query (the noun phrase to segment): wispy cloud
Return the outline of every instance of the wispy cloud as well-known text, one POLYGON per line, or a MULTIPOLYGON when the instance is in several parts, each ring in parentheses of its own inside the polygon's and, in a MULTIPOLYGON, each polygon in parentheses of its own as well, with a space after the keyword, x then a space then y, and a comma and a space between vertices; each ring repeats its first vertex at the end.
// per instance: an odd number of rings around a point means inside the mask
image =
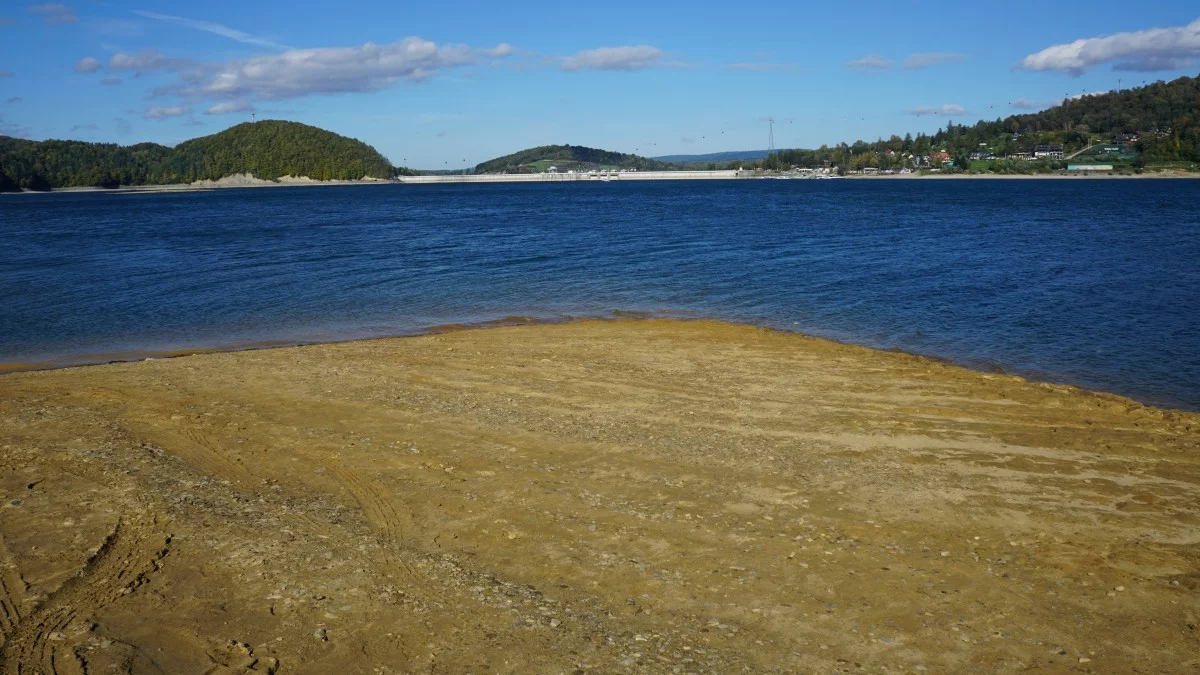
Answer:
POLYGON ((100 80, 101 84, 107 86, 114 86, 121 85, 123 81, 119 78, 113 77, 107 77, 100 80))
POLYGON ((98 130, 98 125, 91 123, 86 124, 76 124, 70 128, 70 132, 85 131, 91 131, 98 130))
POLYGON ((245 101, 228 101, 213 105, 205 111, 205 115, 218 115, 242 112, 249 112, 254 110, 254 106, 245 101))
POLYGON ((120 71, 126 70, 141 73, 145 73, 163 69, 177 69, 191 63, 184 60, 170 58, 156 49, 147 49, 135 54, 117 53, 110 58, 108 66, 109 70, 120 71))
POLYGON ((0 78, 12 77, 16 75, 14 72, 10 70, 0 69, 0 78))
POLYGON ((129 121, 122 117, 116 117, 112 119, 114 120, 117 134, 122 137, 127 136, 132 132, 132 126, 129 121))
POLYGON ((0 17, 0 27, 7 26, 15 25, 18 21, 14 18, 10 17, 0 17))
POLYGON ((214 34, 246 44, 274 49, 287 50, 291 48, 268 39, 252 35, 242 31, 217 23, 208 21, 191 19, 177 16, 142 10, 134 10, 133 13, 144 18, 166 22, 181 26, 214 34))
POLYGON ((166 107, 154 106, 147 109, 143 115, 144 119, 149 120, 161 120, 188 115, 192 114, 192 108, 189 106, 172 106, 166 107))
POLYGON ((1031 100, 1021 97, 1009 102, 1010 108, 1025 110, 1032 110, 1046 107, 1042 102, 1031 100))
POLYGON ((512 55, 514 51, 513 47, 507 43, 502 43, 493 48, 481 50, 487 56, 495 58, 503 58, 512 55))
POLYGON ((6 99, 6 104, 13 104, 21 102, 23 99, 18 96, 14 96, 6 99))
POLYGON ((637 71, 661 65, 663 53, 660 49, 647 45, 607 47, 581 51, 571 56, 560 58, 560 69, 567 71, 592 70, 623 71, 637 71))
POLYGON ((101 63, 96 58, 88 56, 81 59, 75 64, 74 71, 77 73, 92 73, 98 71, 101 67, 101 63))
POLYGON ((967 59, 967 55, 960 53, 929 52, 927 53, 915 53, 907 57, 902 64, 902 68, 908 70, 919 70, 943 64, 962 62, 967 59))
POLYGON ((928 115, 957 116, 963 116, 969 114, 966 108, 957 104, 946 104, 937 107, 927 106, 917 106, 906 111, 907 114, 919 116, 928 115))
POLYGON ((894 64, 894 62, 881 55, 875 54, 868 54, 857 59, 850 61, 845 64, 847 68, 856 70, 873 71, 880 71, 890 69, 894 64))
POLYGON ((28 138, 32 132, 30 128, 26 126, 9 122, 0 114, 0 136, 7 136, 19 138, 28 138))
POLYGON ((1056 71, 1078 76, 1090 68, 1105 63, 1113 63, 1113 70, 1151 71, 1172 70, 1192 67, 1200 54, 1200 18, 1184 26, 1148 29, 1077 40, 1070 43, 1055 45, 1025 57, 1019 64, 1023 69, 1034 71, 1056 71))
POLYGON ((74 13, 72 9, 65 5, 56 3, 31 4, 28 8, 29 13, 39 15, 43 17, 43 21, 48 24, 65 24, 78 22, 78 18, 74 13))

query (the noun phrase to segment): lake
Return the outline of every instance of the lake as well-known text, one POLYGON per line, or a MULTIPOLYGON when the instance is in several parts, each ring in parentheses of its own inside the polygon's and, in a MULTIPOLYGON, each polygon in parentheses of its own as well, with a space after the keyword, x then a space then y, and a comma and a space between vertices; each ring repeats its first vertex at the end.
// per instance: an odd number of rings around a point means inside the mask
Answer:
POLYGON ((1200 180, 931 180, 709 181, 280 188, 156 194, 86 193, 0 196, 0 364, 68 365, 182 350, 297 343, 416 333, 447 324, 475 324, 514 316, 546 320, 639 313, 732 320, 939 357, 969 366, 1119 393, 1148 403, 1198 410, 1200 401, 1200 180))

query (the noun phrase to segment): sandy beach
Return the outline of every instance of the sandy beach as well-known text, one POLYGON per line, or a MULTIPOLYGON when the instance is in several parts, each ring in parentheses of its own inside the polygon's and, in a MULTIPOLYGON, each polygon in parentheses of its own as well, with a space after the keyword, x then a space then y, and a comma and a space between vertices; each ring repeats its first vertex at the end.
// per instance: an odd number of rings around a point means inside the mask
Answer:
POLYGON ((808 672, 1193 672, 1200 667, 1200 415, 1147 407, 1120 397, 971 371, 926 359, 745 326, 702 321, 624 320, 487 328, 424 336, 192 356, 0 376, 0 670, 11 673, 808 672))

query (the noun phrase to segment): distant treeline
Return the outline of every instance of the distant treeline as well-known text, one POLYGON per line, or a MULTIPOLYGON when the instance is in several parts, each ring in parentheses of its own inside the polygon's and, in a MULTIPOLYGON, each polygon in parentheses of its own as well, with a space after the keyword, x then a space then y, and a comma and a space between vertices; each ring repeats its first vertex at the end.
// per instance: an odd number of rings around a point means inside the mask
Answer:
POLYGON ((172 148, 152 143, 123 146, 112 144, 51 140, 38 142, 0 136, 0 192, 18 187, 35 190, 65 187, 139 185, 186 183, 206 179, 216 180, 233 174, 248 173, 260 179, 275 180, 284 176, 306 176, 319 180, 344 180, 368 177, 383 179, 412 172, 393 167, 389 161, 369 145, 322 129, 294 122, 268 120, 237 125, 217 134, 188 141, 172 148))
POLYGON ((782 150, 757 164, 764 169, 785 169, 793 166, 810 168, 827 165, 853 169, 876 167, 883 169, 912 166, 906 154, 922 156, 941 151, 946 152, 960 169, 969 166, 970 154, 984 148, 998 157, 1030 152, 1038 145, 1063 145, 1068 152, 1085 148, 1095 140, 1111 142, 1121 134, 1135 135, 1127 147, 1138 155, 1137 163, 1200 162, 1200 79, 1184 77, 1170 82, 1161 82, 1123 91, 1064 100, 1062 104, 1037 113, 1011 116, 968 126, 947 122, 946 128, 932 134, 896 136, 871 142, 860 141, 812 150, 782 150))

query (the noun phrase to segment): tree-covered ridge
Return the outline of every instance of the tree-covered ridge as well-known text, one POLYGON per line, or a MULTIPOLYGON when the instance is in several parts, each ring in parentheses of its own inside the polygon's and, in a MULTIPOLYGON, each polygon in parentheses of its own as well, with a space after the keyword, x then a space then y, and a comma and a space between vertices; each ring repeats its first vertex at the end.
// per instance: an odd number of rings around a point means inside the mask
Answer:
POLYGON ((619 153, 581 146, 561 145, 549 145, 528 149, 481 163, 475 167, 475 173, 528 173, 543 172, 552 165, 562 172, 571 170, 614 169, 661 170, 669 168, 668 164, 633 154, 619 153))
POLYGON ((275 180, 285 176, 306 176, 319 180, 344 180, 368 177, 386 179, 396 173, 389 161, 369 145, 322 129, 294 122, 268 120, 237 125, 219 133, 185 142, 173 148, 150 143, 127 146, 112 144, 51 140, 38 142, 0 136, 0 186, 5 185, 4 176, 26 188, 135 185, 186 183, 204 179, 216 180, 234 174, 248 173, 260 179, 275 180))
MULTIPOLYGON (((1064 100, 1062 104, 1040 112, 980 121, 971 126, 949 123, 933 135, 897 136, 873 142, 860 141, 812 150, 784 150, 759 163, 764 168, 839 166, 850 170, 870 167, 887 168, 913 167, 912 157, 922 157, 944 152, 959 169, 971 165, 971 153, 982 152, 997 157, 989 168, 1000 171, 1030 166, 1030 162, 1006 162, 1004 158, 1031 153, 1038 145, 1062 145, 1066 154, 1094 146, 1121 146, 1120 154, 1137 155, 1136 163, 1200 163, 1200 79, 1184 77, 1170 82, 1159 82, 1133 89, 1064 100)), ((1087 159, 1105 159, 1105 155, 1088 153, 1087 159)))

